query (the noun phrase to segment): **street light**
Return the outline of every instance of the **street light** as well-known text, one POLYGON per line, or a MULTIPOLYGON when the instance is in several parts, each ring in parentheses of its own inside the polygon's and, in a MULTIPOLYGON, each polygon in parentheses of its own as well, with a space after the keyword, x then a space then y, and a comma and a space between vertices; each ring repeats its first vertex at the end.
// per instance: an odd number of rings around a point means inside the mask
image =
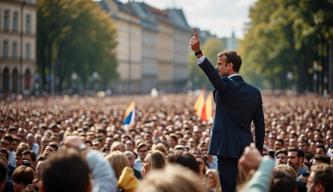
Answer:
POLYGON ((78 88, 78 83, 79 77, 77 73, 75 72, 74 71, 71 75, 71 86, 73 93, 76 93, 78 91, 77 86, 78 88))

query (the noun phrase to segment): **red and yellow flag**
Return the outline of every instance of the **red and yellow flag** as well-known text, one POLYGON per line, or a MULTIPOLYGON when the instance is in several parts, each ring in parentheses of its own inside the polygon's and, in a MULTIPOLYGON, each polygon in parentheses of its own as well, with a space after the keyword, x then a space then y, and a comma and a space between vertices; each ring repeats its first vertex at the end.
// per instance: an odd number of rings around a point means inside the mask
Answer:
POLYGON ((194 106, 196 114, 201 121, 207 121, 211 119, 213 115, 213 98, 212 93, 209 93, 206 99, 205 98, 205 92, 206 91, 202 90, 199 95, 196 101, 194 106))

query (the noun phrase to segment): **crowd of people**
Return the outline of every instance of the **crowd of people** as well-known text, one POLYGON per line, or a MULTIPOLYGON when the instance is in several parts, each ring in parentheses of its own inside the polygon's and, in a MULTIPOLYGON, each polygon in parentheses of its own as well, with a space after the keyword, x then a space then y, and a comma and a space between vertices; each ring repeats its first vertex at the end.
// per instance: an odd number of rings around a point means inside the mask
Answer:
MULTIPOLYGON (((97 191, 150 192, 157 191, 174 192, 178 191, 219 192, 221 188, 217 168, 217 158, 207 153, 211 135, 212 120, 202 122, 196 115, 193 105, 196 97, 193 93, 178 95, 160 95, 157 99, 150 96, 116 96, 100 98, 86 97, 74 97, 34 98, 18 101, 2 101, 0 107, 0 191, 97 191), (126 108, 131 101, 136 102, 135 123, 131 125, 123 125, 126 108)), ((333 191, 333 98, 314 96, 270 96, 263 96, 265 123, 265 140, 262 154, 252 145, 247 147, 238 163, 239 169, 237 184, 237 191, 333 191)))

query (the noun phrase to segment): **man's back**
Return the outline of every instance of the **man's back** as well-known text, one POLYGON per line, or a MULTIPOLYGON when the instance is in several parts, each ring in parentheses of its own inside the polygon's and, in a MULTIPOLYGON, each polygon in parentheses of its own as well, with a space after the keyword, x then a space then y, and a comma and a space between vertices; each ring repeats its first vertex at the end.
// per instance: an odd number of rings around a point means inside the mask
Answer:
MULTIPOLYGON (((209 154, 234 158, 239 158, 245 147, 253 141, 251 130, 251 123, 253 120, 256 128, 256 144, 260 151, 261 150, 264 137, 264 122, 262 108, 262 102, 261 95, 258 89, 246 83, 241 76, 237 75, 229 78, 228 77, 210 78, 213 85, 217 88, 214 92, 214 96, 216 104, 216 109, 213 129, 212 130, 211 140, 209 148, 209 154)), ((216 71, 206 58, 205 60, 200 66, 209 77, 216 76, 216 71)))

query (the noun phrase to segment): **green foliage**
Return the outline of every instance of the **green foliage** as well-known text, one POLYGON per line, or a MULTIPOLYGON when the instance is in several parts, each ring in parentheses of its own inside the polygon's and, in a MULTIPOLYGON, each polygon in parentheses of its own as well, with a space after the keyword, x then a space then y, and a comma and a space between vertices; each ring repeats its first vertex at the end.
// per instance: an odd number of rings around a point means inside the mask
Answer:
MULTIPOLYGON (((210 87, 210 84, 208 79, 202 70, 197 66, 196 61, 197 63, 197 59, 194 55, 193 52, 190 52, 189 59, 189 63, 190 63, 189 67, 190 75, 190 80, 192 84, 192 88, 195 89, 206 88, 210 87)), ((202 47, 202 50, 206 57, 209 58, 210 61, 214 66, 217 62, 217 54, 222 51, 224 47, 221 40, 213 37, 208 39, 207 40, 202 47)))
POLYGON ((77 73, 83 86, 88 85, 88 79, 94 71, 99 74, 103 82, 104 87, 107 87, 112 79, 116 79, 118 75, 116 71, 117 65, 115 54, 116 40, 116 34, 113 23, 109 15, 102 11, 96 3, 92 1, 80 0, 59 0, 55 1, 43 0, 37 0, 38 12, 38 27, 37 44, 38 54, 37 56, 39 69, 42 75, 43 85, 47 84, 46 79, 47 75, 54 74, 59 78, 58 88, 60 92, 64 85, 71 85, 71 73, 77 73))
MULTIPOLYGON (((258 0, 250 11, 250 22, 247 27, 247 31, 245 37, 241 43, 240 52, 246 67, 242 67, 242 71, 245 75, 247 79, 249 79, 258 86, 269 88, 275 88, 282 89, 291 88, 291 84, 296 84, 299 91, 312 90, 311 79, 313 74, 308 73, 309 69, 313 68, 312 63, 316 61, 324 68, 327 68, 328 48, 329 42, 333 40, 333 5, 332 1, 287 0, 273 0, 269 1, 263 0, 258 0), (293 74, 293 78, 288 80, 287 76, 288 71, 293 74)), ((318 80, 322 82, 323 76, 318 80)), ((322 74, 322 71, 317 72, 322 74)))

